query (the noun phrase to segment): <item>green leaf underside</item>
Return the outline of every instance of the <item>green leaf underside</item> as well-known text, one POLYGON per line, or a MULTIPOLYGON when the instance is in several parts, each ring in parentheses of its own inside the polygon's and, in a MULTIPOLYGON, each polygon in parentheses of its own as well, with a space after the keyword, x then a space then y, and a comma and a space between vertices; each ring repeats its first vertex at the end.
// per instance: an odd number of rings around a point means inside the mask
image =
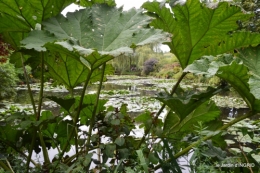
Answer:
POLYGON ((212 76, 216 75, 217 72, 220 66, 225 66, 231 63, 234 59, 233 55, 229 54, 224 54, 216 57, 210 56, 204 56, 200 59, 195 61, 191 64, 187 66, 184 70, 184 72, 189 72, 200 75, 204 75, 208 77, 212 77, 212 76))
MULTIPOLYGON (((51 77, 57 80, 61 83, 65 85, 67 89, 71 90, 86 80, 86 75, 87 77, 89 73, 91 73, 91 74, 90 81, 94 82, 98 81, 100 76, 102 75, 101 70, 97 69, 97 67, 96 66, 107 61, 109 59, 111 59, 111 57, 106 55, 101 56, 97 53, 94 53, 88 56, 89 61, 93 62, 94 64, 93 65, 95 69, 91 69, 93 71, 91 72, 90 71, 90 69, 74 58, 73 58, 67 54, 60 53, 56 52, 56 54, 51 54, 51 56, 45 56, 44 59, 47 66, 48 64, 48 72, 51 77)), ((109 65, 108 65, 105 70, 106 75, 107 74, 111 74, 113 72, 113 68, 109 65)))
POLYGON ((65 99, 53 96, 48 96, 47 98, 57 103, 58 104, 64 109, 65 109, 68 113, 71 107, 75 102, 75 100, 76 99, 72 98, 65 99))
POLYGON ((170 96, 166 95, 167 96, 162 95, 157 97, 156 98, 165 104, 175 112, 179 117, 180 121, 187 117, 192 111, 205 102, 214 95, 218 93, 223 90, 220 88, 221 89, 207 88, 209 89, 205 92, 200 93, 196 94, 192 93, 183 97, 178 96, 178 97, 172 96, 174 97, 170 96))
POLYGON ((17 50, 20 44, 19 42, 27 35, 25 33, 29 32, 33 29, 35 29, 37 23, 42 23, 42 21, 54 16, 58 14, 68 5, 74 1, 72 0, 64 0, 46 1, 24 0, 15 1, 5 0, 0 0, 0 32, 5 36, 5 40, 13 46, 17 50))
POLYGON ((41 23, 42 21, 47 19, 60 13, 60 11, 66 7, 68 5, 74 1, 72 0, 64 0, 46 1, 24 0, 15 1, 5 0, 1 0, 0 3, 1 8, 0 11, 4 16, 3 23, 0 24, 0 32, 5 31, 8 29, 11 29, 11 31, 21 31, 33 29, 37 23, 41 23))
POLYGON ((177 114, 173 113, 168 114, 165 120, 164 129, 164 133, 167 134, 173 133, 181 131, 185 131, 189 130, 194 127, 194 126, 198 121, 207 122, 208 122, 215 119, 216 118, 220 115, 220 111, 214 102, 208 101, 210 102, 205 102, 196 108, 196 109, 183 119, 181 120, 178 116, 177 114))
POLYGON ((78 61, 67 56, 63 54, 59 54, 56 58, 55 55, 51 56, 45 56, 45 62, 47 66, 48 64, 48 72, 51 77, 58 80, 59 82, 63 84, 70 90, 77 86, 79 84, 85 81, 87 75, 90 73, 88 69, 78 61))
POLYGON ((247 66, 249 70, 250 78, 248 82, 249 84, 250 92, 258 99, 260 99, 260 61, 260 53, 259 46, 255 47, 251 47, 244 49, 239 50, 238 57, 243 60, 243 63, 247 66))
MULTIPOLYGON (((189 72, 196 74, 203 74, 207 76, 211 76, 215 75, 226 81, 231 84, 232 87, 237 91, 247 104, 250 109, 258 112, 260 110, 259 108, 260 104, 260 100, 256 99, 253 94, 250 93, 250 90, 248 82, 250 82, 248 72, 249 72, 246 66, 243 64, 236 62, 236 58, 234 61, 228 60, 230 61, 225 61, 224 57, 219 56, 220 57, 205 57, 199 60, 194 61, 194 63, 188 66, 184 71, 189 72)), ((223 56, 225 57, 226 55, 223 56)))
POLYGON ((250 108, 252 108, 254 104, 255 99, 253 95, 250 92, 249 88, 248 83, 247 83, 249 79, 248 72, 247 68, 244 65, 240 64, 235 63, 237 62, 232 62, 231 64, 227 66, 223 66, 219 68, 218 73, 215 75, 223 79, 229 83, 230 83, 233 88, 238 92, 245 101, 250 108))
MULTIPOLYGON (((91 118, 93 114, 97 114, 105 110, 107 108, 104 106, 107 102, 107 100, 99 100, 99 102, 95 113, 93 112, 94 110, 94 105, 96 101, 96 95, 94 94, 90 95, 85 95, 83 101, 83 107, 80 113, 80 123, 83 125, 87 125, 87 122, 88 124, 90 118, 91 118)), ((76 99, 75 106, 72 108, 77 108, 79 106, 79 102, 80 98, 78 97, 76 97, 76 99)), ((71 112, 73 111, 72 109, 71 112)))
POLYGON ((180 62, 182 67, 183 68, 205 55, 213 55, 213 56, 234 50, 235 48, 248 46, 254 44, 258 44, 260 41, 260 35, 247 32, 230 32, 237 29, 238 25, 235 23, 239 20, 243 21, 248 19, 253 15, 249 14, 244 14, 239 7, 230 5, 228 2, 220 2, 216 8, 212 9, 207 7, 198 0, 189 0, 183 5, 177 5, 172 8, 173 14, 168 8, 164 7, 161 8, 159 2, 146 2, 143 6, 151 16, 157 17, 152 21, 151 25, 155 27, 163 30, 172 34, 172 41, 168 43, 172 53, 176 55, 180 62))
POLYGON ((96 5, 71 13, 67 13, 67 18, 61 15, 59 15, 43 22, 44 29, 49 32, 39 31, 46 39, 37 41, 37 36, 39 33, 35 34, 32 32, 29 37, 22 41, 25 48, 29 49, 33 48, 38 51, 44 51, 44 46, 46 43, 59 41, 60 45, 68 49, 77 51, 85 54, 85 50, 92 49, 96 49, 100 54, 119 55, 123 53, 131 51, 130 46, 135 45, 141 45, 158 41, 162 41, 166 36, 159 30, 146 28, 149 22, 149 17, 144 15, 141 10, 137 10, 133 9, 126 12, 116 8, 105 5, 96 5), (64 45, 63 40, 67 40, 78 40, 72 44, 64 45), (34 46, 30 45, 31 40, 37 43, 34 46))

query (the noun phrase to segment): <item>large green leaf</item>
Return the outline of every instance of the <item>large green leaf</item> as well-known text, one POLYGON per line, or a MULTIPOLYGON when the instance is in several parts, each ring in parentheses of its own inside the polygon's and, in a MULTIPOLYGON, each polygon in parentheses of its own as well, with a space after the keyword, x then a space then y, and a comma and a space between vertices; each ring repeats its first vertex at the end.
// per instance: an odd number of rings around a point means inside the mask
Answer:
POLYGON ((152 113, 148 111, 145 112, 139 115, 135 118, 135 122, 136 122, 141 125, 138 127, 140 128, 144 127, 145 133, 147 132, 147 131, 151 126, 153 122, 153 118, 152 120, 153 116, 152 113))
MULTIPOLYGON (((96 69, 92 72, 92 74, 90 80, 91 84, 92 83, 99 81, 103 73, 103 70, 100 68, 96 69)), ((111 65, 113 64, 106 64, 105 71, 104 70, 105 75, 114 75, 115 71, 113 66, 111 65)), ((106 76, 104 76, 103 79, 105 81, 107 80, 106 76)))
POLYGON ((17 129, 10 124, 5 123, 7 124, 3 125, 1 125, 0 128, 0 134, 1 136, 0 141, 6 141, 7 143, 14 144, 14 146, 16 142, 20 140, 19 139, 23 134, 23 130, 21 129, 17 129))
MULTIPOLYGON (((223 90, 223 88, 218 88, 216 89, 208 87, 207 91, 199 93, 192 93, 194 92, 188 93, 183 93, 186 95, 180 96, 181 95, 175 96, 171 96, 167 94, 161 94, 158 96, 156 98, 165 104, 174 111, 178 118, 176 116, 175 120, 180 119, 179 121, 181 121, 185 118, 193 111, 198 107, 205 102, 214 95, 215 95, 223 90)), ((171 115, 174 116, 176 115, 171 115)))
POLYGON ((6 41, 12 45, 16 48, 19 47, 19 41, 27 34, 24 34, 31 31, 31 30, 36 28, 36 24, 41 24, 43 20, 45 20, 60 13, 65 7, 75 0, 57 0, 53 1, 45 0, 38 1, 34 0, 0 0, 0 33, 4 33, 6 41))
POLYGON ((230 54, 222 54, 224 55, 219 55, 215 57, 213 56, 204 56, 200 59, 195 61, 191 64, 187 66, 184 70, 184 72, 189 72, 193 73, 197 75, 203 75, 209 77, 215 76, 217 72, 219 68, 219 67, 228 65, 229 64, 233 61, 234 61, 234 56, 230 54))
POLYGON ((165 119, 164 127, 163 127, 165 135, 166 134, 170 132, 170 131, 180 124, 181 120, 179 116, 175 113, 171 111, 170 110, 167 114, 166 118, 165 119))
POLYGON ((260 35, 247 32, 231 32, 238 28, 237 22, 238 20, 243 21, 248 19, 253 16, 250 14, 244 14, 239 7, 230 5, 228 2, 219 2, 216 8, 209 8, 198 0, 187 0, 185 4, 178 4, 170 9, 163 6, 163 8, 159 2, 146 2, 143 6, 151 16, 156 17, 151 23, 152 26, 163 30, 172 34, 172 41, 168 43, 172 53, 178 58, 182 67, 183 68, 205 55, 213 55, 213 56, 234 50, 235 48, 248 46, 252 44, 259 44, 260 40, 260 35))
MULTIPOLYGON (((107 100, 99 100, 96 110, 94 109, 94 105, 96 104, 97 95, 95 94, 88 94, 90 95, 85 95, 83 101, 83 107, 80 113, 80 122, 82 125, 86 125, 90 122, 89 121, 93 114, 94 115, 98 114, 104 111, 107 108, 104 106, 107 102, 107 100), (97 112, 94 112, 95 110, 97 112)), ((75 106, 73 107, 78 107, 79 105, 80 97, 76 97, 76 98, 75 106)), ((72 113, 72 110, 71 111, 72 113)))
POLYGON ((48 67, 48 72, 50 76, 54 79, 58 80, 59 82, 63 84, 70 90, 86 80, 86 76, 90 73, 88 69, 78 61, 66 55, 59 53, 56 58, 55 55, 51 56, 45 56, 45 62, 48 67))
POLYGON ((95 76, 100 73, 95 72, 100 66, 114 57, 126 52, 132 51, 131 46, 134 47, 138 45, 142 45, 155 42, 165 38, 165 34, 160 30, 151 29, 147 28, 150 18, 150 17, 144 15, 142 11, 133 9, 127 12, 124 12, 120 9, 102 4, 104 5, 95 5, 72 13, 68 13, 66 17, 59 15, 43 22, 44 30, 34 30, 21 42, 26 49, 33 49, 40 52, 48 50, 52 55, 52 57, 45 57, 45 61, 47 64, 51 75, 67 86, 67 88, 71 89, 86 79, 87 74, 91 73, 95 76), (61 59, 61 63, 57 63, 57 59, 61 59), (80 66, 81 62, 84 66, 80 66), (73 59, 77 60, 78 62, 74 61, 73 59))
POLYGON ((176 118, 173 114, 168 114, 168 115, 165 120, 164 128, 164 132, 167 133, 174 133, 180 131, 184 131, 191 130, 191 129, 198 121, 207 122, 208 122, 215 119, 216 118, 220 115, 220 111, 214 102, 210 101, 209 102, 205 102, 201 105, 196 108, 196 109, 183 119, 176 124, 172 124, 176 118))
POLYGON ((250 47, 243 49, 239 50, 238 57, 243 60, 243 63, 247 66, 249 70, 249 74, 251 75, 248 84, 249 82, 249 87, 252 94, 258 99, 260 99, 260 53, 259 46, 255 47, 250 47))
POLYGON ((260 111, 259 107, 260 105, 260 100, 256 99, 253 94, 250 93, 250 89, 248 84, 249 80, 249 72, 247 68, 244 64, 238 63, 240 62, 236 59, 231 59, 229 55, 222 55, 215 57, 207 56, 199 60, 194 61, 194 63, 188 66, 187 67, 184 71, 186 72, 190 72, 196 74, 203 74, 207 76, 211 76, 215 75, 219 77, 229 83, 230 83, 233 88, 237 91, 247 104, 251 110, 258 111, 256 112, 260 111))
POLYGON ((98 52, 91 49, 87 49, 83 47, 76 45, 75 46, 76 42, 77 41, 69 39, 71 40, 63 41, 54 43, 56 44, 48 43, 45 45, 48 50, 52 52, 50 53, 60 54, 60 53, 65 55, 69 58, 73 58, 78 61, 82 63, 84 65, 90 70, 92 70, 92 71, 96 69, 106 62, 112 59, 113 57, 114 56, 103 54, 105 55, 103 55, 98 52))
POLYGON ((47 98, 55 102, 60 105, 63 109, 70 113, 70 109, 71 107, 75 102, 75 98, 67 98, 65 99, 54 96, 48 96, 47 98))
POLYGON ((22 0, 16 1, 18 0, 1 0, 0 3, 1 8, 0 11, 2 15, 0 26, 0 32, 7 31, 13 31, 17 32, 22 31, 30 31, 30 29, 34 29, 36 24, 39 23, 39 25, 42 21, 47 19, 58 14, 68 5, 74 1, 75 0, 62 0, 48 1, 22 0))
POLYGON ((61 15, 59 15, 43 22, 44 30, 46 30, 50 33, 43 33, 30 34, 27 39, 23 40, 24 47, 29 49, 33 48, 41 52, 43 46, 47 43, 56 40, 60 40, 59 44, 64 47, 71 50, 75 50, 81 53, 86 56, 86 50, 91 49, 96 49, 101 54, 107 54, 115 56, 128 51, 131 51, 130 46, 141 45, 161 41, 166 37, 160 30, 151 29, 147 29, 147 26, 150 20, 150 17, 144 15, 142 10, 137 10, 133 9, 126 12, 114 7, 110 7, 107 5, 96 5, 71 13, 67 13, 67 18, 61 15), (79 41, 72 44, 65 44, 61 42, 65 39, 72 39, 79 41), (42 37, 38 38, 37 34, 44 35, 49 39, 43 40, 42 37), (35 43, 33 47, 29 44, 33 41, 35 43), (52 37, 50 34, 54 34, 52 37))
POLYGON ((254 96, 250 93, 249 87, 247 81, 248 83, 249 78, 248 73, 248 69, 242 64, 238 64, 235 62, 233 62, 229 65, 220 67, 216 75, 217 76, 223 79, 229 83, 231 84, 231 85, 240 95, 246 102, 250 108, 253 107, 253 104, 255 100, 254 96))
MULTIPOLYGON (((102 74, 101 70, 97 68, 92 70, 90 73, 90 69, 85 66, 79 61, 73 58, 67 54, 65 54, 61 52, 56 52, 56 54, 54 54, 54 53, 49 56, 45 56, 44 58, 45 62, 48 67, 48 73, 52 78, 65 85, 67 89, 71 90, 86 80, 86 77, 91 73, 90 81, 93 82, 97 82, 102 74)), ((99 58, 100 62, 105 61, 106 61, 108 57, 108 59, 111 59, 110 56, 100 56, 98 53, 94 53, 89 56, 88 56, 90 60, 95 60, 99 58)), ((110 65, 108 65, 105 70, 105 74, 111 74, 112 71, 113 73, 113 67, 112 69, 110 65)), ((96 64, 94 64, 94 67, 96 67, 96 64)))

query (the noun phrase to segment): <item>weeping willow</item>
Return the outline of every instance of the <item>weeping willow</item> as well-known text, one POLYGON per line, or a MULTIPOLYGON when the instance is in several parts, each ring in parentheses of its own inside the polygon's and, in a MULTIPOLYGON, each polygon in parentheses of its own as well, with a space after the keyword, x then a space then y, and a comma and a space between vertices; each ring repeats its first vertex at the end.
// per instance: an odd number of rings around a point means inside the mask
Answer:
POLYGON ((121 55, 115 58, 110 62, 113 66, 115 69, 116 73, 121 74, 123 74, 127 72, 138 71, 142 71, 144 63, 147 60, 153 58, 159 59, 164 57, 163 53, 158 49, 158 45, 148 45, 140 47, 133 51, 133 52, 134 53, 121 55))

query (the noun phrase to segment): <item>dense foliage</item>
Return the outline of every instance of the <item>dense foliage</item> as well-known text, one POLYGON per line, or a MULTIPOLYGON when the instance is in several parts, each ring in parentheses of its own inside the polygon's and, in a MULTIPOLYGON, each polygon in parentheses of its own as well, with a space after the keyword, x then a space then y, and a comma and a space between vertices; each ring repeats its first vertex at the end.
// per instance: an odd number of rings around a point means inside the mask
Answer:
POLYGON ((0 100, 4 99, 8 99, 13 97, 16 93, 14 88, 16 84, 17 80, 17 77, 15 69, 13 64, 9 64, 8 58, 10 55, 12 51, 12 49, 9 44, 6 43, 3 39, 2 35, 0 35, 0 77, 1 81, 0 88, 0 100))
POLYGON ((0 88, 0 100, 7 99, 14 97, 16 94, 15 87, 18 80, 14 65, 7 62, 0 64, 0 77, 1 81, 0 88))
MULTIPOLYGON (((28 172, 151 172, 159 169, 165 172, 181 172, 181 167, 178 162, 178 158, 191 152, 190 169, 195 172, 201 171, 238 172, 242 171, 259 172, 259 164, 250 153, 235 156, 240 163, 254 164, 254 166, 225 168, 211 166, 228 162, 225 158, 228 154, 225 150, 227 146, 223 136, 227 128, 244 119, 260 113, 260 101, 256 89, 259 85, 257 76, 259 68, 252 66, 250 48, 248 46, 260 44, 260 34, 244 31, 238 31, 237 20, 243 22, 249 20, 253 15, 243 13, 240 7, 231 5, 227 2, 220 2, 215 8, 209 7, 197 0, 188 0, 183 4, 177 4, 170 1, 170 8, 165 3, 155 2, 147 2, 142 5, 146 11, 133 9, 126 11, 116 8, 113 1, 83 1, 77 2, 87 8, 63 16, 59 13, 73 0, 59 0, 42 3, 34 0, 26 1, 20 1, 0 0, 0 31, 5 41, 15 48, 10 60, 18 67, 29 63, 33 69, 39 69, 40 88, 37 103, 32 95, 28 74, 24 71, 28 89, 31 97, 32 110, 21 110, 11 109, 1 114, 0 135, 0 165, 6 172, 21 172, 19 165, 25 168, 21 171, 28 172), (179 61, 180 76, 169 93, 166 89, 155 98, 161 102, 161 108, 156 112, 145 111, 135 118, 128 115, 127 105, 123 105, 119 108, 105 106, 107 101, 100 98, 103 83, 106 79, 106 75, 113 73, 114 69, 108 62, 114 58, 127 53, 131 53, 133 48, 157 42, 165 42, 179 61), (247 114, 234 119, 225 125, 219 118, 221 111, 211 99, 215 95, 227 89, 231 85, 245 101, 250 110, 247 114), (56 116, 49 110, 41 110, 44 96, 44 83, 46 76, 51 77, 54 81, 63 85, 71 92, 67 97, 57 97, 51 96, 46 98, 57 103, 60 107, 60 113, 56 116), (214 88, 210 87, 203 91, 186 91, 181 88, 180 84, 188 73, 201 74, 208 76, 216 76, 227 82, 214 88), (85 94, 87 86, 95 82, 99 83, 95 94, 85 94), (38 163, 32 159, 33 152, 42 153, 44 162, 38 163), (143 136, 139 138, 132 134, 138 124, 143 131, 143 136), (83 89, 78 96, 75 92, 75 87, 83 83, 83 89), (56 155, 50 159, 49 148, 55 149, 56 155), (244 52, 233 54, 235 49, 244 50, 244 52), (64 154, 71 150, 75 151, 70 155, 64 154), (165 118, 160 117, 167 110, 165 118), (80 126, 85 126, 88 130, 83 130, 80 126), (200 167, 193 166, 201 163, 200 167)), ((153 66, 157 62, 148 60, 147 64, 153 66)), ((243 130, 243 134, 252 134, 252 132, 243 130)), ((252 57, 258 60, 257 52, 252 57)))

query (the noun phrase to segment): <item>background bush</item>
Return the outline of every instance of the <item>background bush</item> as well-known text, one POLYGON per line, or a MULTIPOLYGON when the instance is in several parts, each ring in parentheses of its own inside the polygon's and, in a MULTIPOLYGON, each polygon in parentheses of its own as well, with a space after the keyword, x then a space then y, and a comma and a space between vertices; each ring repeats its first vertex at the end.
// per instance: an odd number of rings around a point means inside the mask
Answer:
POLYGON ((15 96, 16 95, 16 91, 15 89, 16 83, 18 80, 18 78, 15 69, 14 65, 7 62, 5 63, 0 63, 0 77, 1 81, 0 86, 0 100, 7 99, 9 99, 15 96))

